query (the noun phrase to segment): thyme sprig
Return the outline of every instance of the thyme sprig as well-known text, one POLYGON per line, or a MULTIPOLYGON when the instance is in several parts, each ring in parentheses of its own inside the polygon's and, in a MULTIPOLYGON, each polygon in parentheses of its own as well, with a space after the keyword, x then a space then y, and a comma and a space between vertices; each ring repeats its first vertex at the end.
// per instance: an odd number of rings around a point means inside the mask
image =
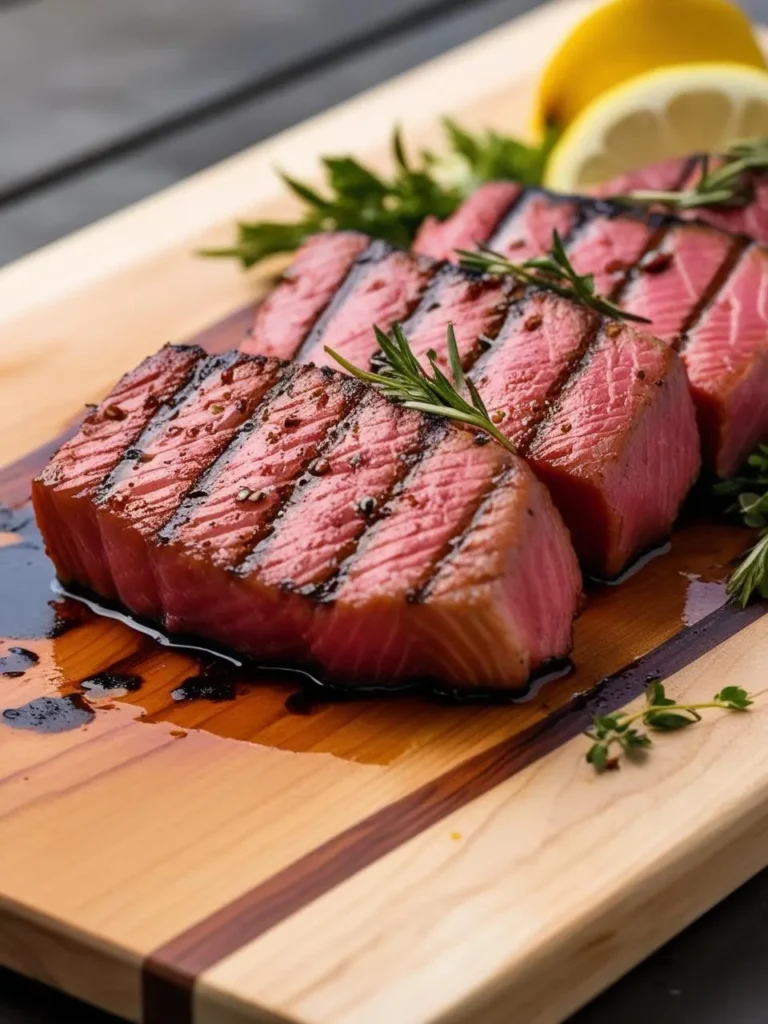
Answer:
POLYGON ((710 709, 745 711, 754 703, 754 697, 741 687, 727 686, 709 701, 694 703, 682 703, 668 697, 662 682, 655 681, 646 688, 644 709, 631 713, 619 711, 606 715, 595 715, 585 734, 593 742, 586 755, 586 760, 599 772, 619 768, 622 755, 635 759, 645 755, 652 744, 651 735, 635 727, 634 723, 641 722, 649 729, 668 732, 684 729, 702 720, 701 710, 710 709))
POLYGON ((447 349, 452 381, 447 377, 437 364, 436 352, 432 349, 426 353, 432 372, 428 373, 416 358, 400 325, 395 323, 391 337, 375 325, 373 329, 382 354, 380 372, 371 372, 360 369, 329 347, 324 348, 349 374, 376 387, 387 397, 409 408, 459 421, 486 433, 505 448, 514 453, 516 448, 495 425, 475 385, 463 372, 453 325, 449 323, 447 331, 447 349), (469 396, 470 402, 461 393, 466 390, 469 396))
POLYGON ((444 119, 445 156, 422 150, 414 160, 408 157, 399 127, 394 130, 391 141, 393 171, 389 176, 378 174, 351 156, 322 158, 326 182, 319 190, 286 174, 280 174, 288 189, 301 200, 303 208, 297 220, 286 222, 274 221, 240 222, 234 245, 205 251, 201 255, 238 259, 246 269, 270 256, 295 250, 312 234, 323 231, 357 230, 407 249, 427 215, 444 221, 473 190, 484 181, 510 179, 529 185, 541 183, 544 166, 556 137, 551 131, 539 145, 530 145, 489 130, 472 135, 450 119, 444 119))
POLYGON ((738 513, 746 526, 759 530, 757 542, 747 553, 728 581, 728 591, 744 608, 754 594, 768 599, 768 445, 761 444, 747 460, 745 473, 718 483, 715 487, 716 494, 735 496, 735 500, 726 511, 738 513))
POLYGON ((462 267, 492 275, 510 275, 522 283, 539 286, 587 306, 610 318, 640 323, 650 323, 645 317, 628 312, 608 298, 597 293, 593 274, 578 274, 568 258, 559 233, 554 230, 550 252, 544 256, 531 258, 519 263, 515 263, 502 254, 485 245, 481 245, 477 250, 456 249, 462 267))
POLYGON ((673 191, 634 190, 625 195, 610 197, 615 201, 638 205, 660 205, 679 210, 687 210, 705 207, 737 207, 746 205, 753 199, 753 188, 749 176, 750 172, 768 170, 768 138, 754 138, 732 144, 726 151, 721 162, 713 168, 709 156, 699 157, 700 173, 695 184, 690 188, 673 191))

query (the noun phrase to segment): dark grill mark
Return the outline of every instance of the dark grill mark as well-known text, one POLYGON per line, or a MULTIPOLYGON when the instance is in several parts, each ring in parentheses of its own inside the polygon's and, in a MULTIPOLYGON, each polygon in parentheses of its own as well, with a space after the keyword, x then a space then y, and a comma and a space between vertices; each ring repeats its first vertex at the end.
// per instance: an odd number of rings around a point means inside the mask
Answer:
POLYGON ((354 430, 361 408, 372 401, 381 400, 378 394, 352 378, 346 378, 342 385, 344 401, 342 416, 340 420, 331 425, 325 436, 308 455, 291 483, 286 486, 285 492, 275 506, 266 527, 265 532, 253 539, 251 550, 232 571, 241 576, 247 576, 257 566, 274 535, 280 518, 284 516, 286 510, 299 495, 303 495, 311 484, 306 479, 306 474, 312 464, 322 460, 326 452, 345 434, 350 430, 354 430))
POLYGON ((701 164, 702 157, 698 155, 694 155, 687 158, 681 162, 678 176, 671 188, 671 191, 676 191, 681 189, 696 167, 701 164))
POLYGON ((747 251, 753 247, 747 238, 735 237, 725 259, 707 287, 691 310, 683 325, 675 347, 680 352, 687 346, 689 333, 702 319, 704 315, 717 297, 725 287, 729 279, 736 271, 747 251))
POLYGON ((437 262, 435 266, 435 270, 431 279, 414 310, 407 319, 402 322, 403 329, 406 334, 418 327, 426 314, 441 306, 440 293, 443 282, 448 278, 454 276, 461 276, 462 272, 454 264, 446 262, 437 262))
POLYGON ((473 507, 467 509, 463 520, 454 534, 448 541, 443 550, 428 569, 418 586, 412 589, 408 596, 409 603, 421 603, 428 600, 431 589, 439 574, 452 560, 461 549, 469 536, 481 519, 488 505, 499 488, 504 486, 509 478, 515 473, 515 468, 508 465, 494 476, 488 488, 473 507))
MULTIPOLYGON (((557 400, 573 377, 582 372, 594 347, 602 322, 602 318, 595 316, 592 329, 583 333, 577 353, 569 363, 565 366, 548 393, 537 397, 537 408, 531 410, 527 433, 518 444, 518 450, 521 455, 530 450, 534 440, 556 407, 557 400)), ((503 350, 507 338, 517 327, 521 319, 528 317, 528 310, 531 297, 538 290, 533 287, 525 289, 525 293, 510 304, 508 314, 499 331, 493 346, 480 357, 472 369, 471 376, 476 381, 484 374, 493 371, 493 362, 496 354, 503 350)))
POLYGON ((335 572, 329 578, 319 585, 303 589, 302 593, 315 600, 332 603, 353 566, 363 557, 368 544, 374 535, 376 524, 387 517, 389 504, 406 491, 417 469, 436 449, 449 430, 447 422, 430 417, 425 417, 420 434, 418 451, 405 456, 399 460, 398 471, 391 482, 388 492, 377 504, 375 509, 367 515, 364 527, 349 551, 341 555, 335 572))
POLYGON ((504 233, 507 227, 516 215, 519 209, 530 196, 533 190, 522 188, 509 206, 500 217, 487 239, 476 239, 475 242, 484 242, 493 248, 494 241, 504 233))
MULTIPOLYGON (((617 281, 609 296, 613 301, 621 304, 621 299, 633 282, 644 272, 642 268, 643 261, 649 254, 658 251, 668 234, 679 222, 666 216, 659 216, 655 218, 648 218, 648 223, 653 225, 653 219, 658 220, 655 230, 650 234, 645 247, 636 260, 617 281)), ((641 324, 637 328, 642 330, 645 325, 641 324)), ((640 216, 629 215, 640 220, 640 216)))
POLYGON ((541 403, 541 407, 532 418, 528 434, 519 442, 518 449, 523 458, 531 451, 535 443, 544 433, 549 422, 560 405, 563 396, 585 372, 606 331, 606 318, 595 317, 592 330, 584 333, 579 350, 572 360, 566 365, 550 391, 541 403))
MULTIPOLYGON (((422 296, 421 300, 412 314, 402 325, 407 338, 417 329, 424 318, 435 306, 442 306, 440 289, 447 280, 451 278, 474 282, 479 296, 486 285, 483 275, 448 262, 438 264, 429 286, 422 296)), ((476 338, 471 349, 466 352, 463 358, 463 370, 468 371, 484 353, 488 351, 506 320, 511 300, 507 298, 492 320, 488 323, 484 332, 476 338)), ((375 353, 371 361, 370 369, 376 373, 381 369, 381 360, 379 353, 375 353)), ((515 285, 514 279, 509 278, 508 294, 515 285)))
POLYGON ((296 376, 302 372, 302 367, 292 364, 279 373, 276 381, 263 397, 250 418, 241 425, 225 448, 197 478, 173 515, 156 534, 157 541, 164 544, 171 542, 180 528, 188 521, 196 507, 208 498, 220 473, 242 446, 268 410, 272 402, 288 389, 296 376))
POLYGON ((158 406, 154 414, 136 440, 128 446, 115 467, 100 484, 95 497, 96 504, 103 504, 108 498, 112 490, 132 469, 137 460, 141 460, 144 450, 159 434, 165 426, 177 413, 180 407, 190 400, 194 399, 201 384, 207 377, 221 368, 230 366, 242 358, 236 350, 222 355, 201 357, 191 368, 185 381, 172 397, 158 406))
POLYGON ((354 261, 345 278, 315 322, 293 356, 295 360, 302 362, 321 339, 330 323, 360 281, 369 271, 372 265, 379 263, 394 250, 390 244, 379 240, 372 240, 369 245, 354 261))

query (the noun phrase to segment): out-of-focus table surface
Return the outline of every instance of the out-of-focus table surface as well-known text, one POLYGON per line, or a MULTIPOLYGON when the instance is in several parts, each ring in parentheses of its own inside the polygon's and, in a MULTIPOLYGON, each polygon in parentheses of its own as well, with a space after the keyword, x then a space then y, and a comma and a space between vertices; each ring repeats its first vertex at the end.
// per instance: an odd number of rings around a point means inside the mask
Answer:
MULTIPOLYGON (((121 208, 537 6, 536 0, 382 0, 374 5, 347 0, 155 0, 0 0, 0 263, 8 262, 121 208)), ((765 1024, 768 1017, 768 874, 764 871, 574 1017, 571 1024, 727 1024, 765 1024)), ((0 1024, 56 1024, 67 1019, 85 1024, 107 1024, 114 1019, 41 986, 0 970, 0 1024)), ((754 18, 768 22, 768 0, 747 0, 742 5, 754 18)))

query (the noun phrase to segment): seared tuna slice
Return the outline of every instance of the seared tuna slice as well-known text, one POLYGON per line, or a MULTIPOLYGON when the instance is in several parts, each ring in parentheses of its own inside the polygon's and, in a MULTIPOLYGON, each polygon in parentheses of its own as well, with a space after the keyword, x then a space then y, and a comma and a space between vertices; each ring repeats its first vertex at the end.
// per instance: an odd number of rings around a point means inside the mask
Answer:
POLYGON ((168 419, 174 412, 173 400, 189 381, 196 365, 204 355, 201 349, 189 347, 166 348, 149 357, 119 381, 106 401, 90 413, 77 434, 62 446, 33 487, 33 498, 38 521, 47 539, 49 553, 63 582, 78 582, 109 598, 117 595, 96 520, 96 510, 102 487, 150 421, 157 418, 168 419))
MULTIPOLYGON (((534 191, 530 200, 514 185, 510 209, 500 215, 492 228, 490 215, 482 221, 489 234, 471 243, 463 225, 478 224, 480 200, 476 197, 465 218, 461 207, 442 227, 445 239, 460 239, 461 248, 486 243, 517 260, 517 250, 509 244, 516 232, 511 228, 528 208, 534 223, 526 253, 546 250, 542 239, 555 218, 569 216, 575 201, 581 206, 572 231, 562 236, 570 259, 578 273, 594 273, 597 290, 650 322, 645 329, 676 349, 689 370, 701 428, 705 465, 720 475, 733 471, 756 443, 768 435, 764 423, 762 368, 768 356, 768 326, 764 320, 762 293, 768 286, 768 251, 759 246, 748 248, 746 240, 708 226, 591 200, 576 200, 534 191), (751 280, 757 299, 744 296, 743 281, 751 280), (706 357, 696 355, 706 338, 706 357), (707 379, 695 366, 707 365, 707 379)), ((437 225, 421 243, 421 250, 441 254, 445 247, 437 225)), ((497 214, 500 205, 494 192, 486 208, 497 214)), ((671 175, 668 164, 658 174, 671 175)))
MULTIPOLYGON (((613 412, 602 421, 591 415, 583 431, 594 431, 594 451, 604 461, 598 465, 585 444, 565 460, 559 449, 544 447, 535 460, 536 471, 556 483, 564 517, 577 539, 577 552, 591 573, 615 576, 637 552, 667 536, 678 508, 698 471, 699 451, 693 409, 677 356, 660 343, 629 330, 612 337, 595 313, 558 295, 521 289, 510 279, 481 277, 445 263, 428 265, 422 257, 409 256, 415 272, 430 276, 419 303, 402 325, 416 355, 425 363, 431 350, 447 365, 446 334, 448 322, 454 325, 462 364, 473 376, 503 430, 526 457, 546 430, 561 395, 572 394, 567 382, 583 379, 585 390, 594 373, 604 373, 603 390, 590 384, 584 415, 602 400, 613 412), (638 477, 629 504, 621 496, 621 480, 638 477), (575 495, 601 513, 585 520, 575 495), (674 431, 680 445, 673 449, 666 441, 665 430, 674 431), (649 498, 638 511, 633 502, 646 494, 649 498), (562 480, 571 476, 579 482, 566 487, 562 480), (549 459, 558 470, 554 474, 547 469, 549 459), (592 521, 596 536, 588 536, 592 521)), ((367 348, 360 359, 358 323, 366 319, 390 329, 395 318, 381 317, 375 293, 361 291, 354 306, 357 312, 347 337, 342 317, 335 320, 335 332, 329 343, 320 329, 313 331, 313 350, 327 342, 357 366, 376 365, 377 356, 367 348)), ((630 230, 619 244, 625 250, 638 239, 630 230)), ((345 282, 339 305, 352 301, 345 282)), ((255 331, 249 345, 258 347, 262 338, 255 331)), ((570 430, 572 425, 558 422, 557 429, 570 430)), ((326 242, 332 252, 335 243, 331 235, 326 242)))
POLYGON ((406 318, 418 302, 432 272, 432 263, 414 259, 382 242, 372 241, 351 261, 345 259, 359 244, 360 236, 343 233, 317 236, 301 248, 287 278, 270 297, 267 312, 262 306, 257 312, 251 337, 242 346, 244 351, 311 361, 318 365, 333 363, 323 349, 327 345, 335 348, 342 344, 346 357, 356 363, 368 362, 377 346, 370 327, 373 322, 390 322, 406 318), (315 302, 311 324, 302 304, 300 316, 282 315, 291 308, 292 296, 311 293, 313 300, 322 294, 326 303, 315 302))
POLYGON ((754 245, 746 251, 717 295, 686 336, 682 349, 682 357, 697 407, 702 440, 706 450, 715 454, 713 468, 722 477, 733 475, 749 451, 768 436, 768 259, 768 251, 754 245))
POLYGON ((503 675, 510 648, 499 649, 487 631, 490 623, 504 634, 512 629, 527 638, 520 646, 518 672, 528 675, 531 665, 545 665, 551 650, 562 650, 567 642, 567 617, 573 597, 572 554, 562 541, 546 490, 531 487, 532 479, 518 460, 510 464, 498 444, 477 445, 471 434, 442 425, 431 430, 427 452, 414 464, 356 550, 325 588, 330 614, 310 635, 314 656, 339 677, 374 675, 397 678, 404 660, 413 660, 422 674, 454 683, 466 675, 478 680, 503 675), (365 640, 372 635, 384 636, 402 616, 416 615, 420 628, 410 647, 386 644, 374 648, 365 640), (510 584, 519 575, 528 582, 525 598, 519 603, 510 584), (560 580, 569 580, 564 593, 560 580), (454 666, 448 676, 445 664, 454 666))
POLYGON ((229 444, 238 428, 252 415, 260 400, 275 382, 278 366, 273 362, 231 352, 200 359, 186 388, 175 397, 172 417, 154 417, 101 486, 96 504, 96 519, 118 598, 139 615, 157 619, 162 611, 148 546, 175 512, 179 504, 194 487, 202 470, 229 444))
POLYGON ((391 404, 371 388, 330 369, 234 353, 208 358, 200 350, 167 348, 119 384, 73 441, 61 449, 34 485, 33 498, 43 536, 60 578, 122 601, 133 612, 162 619, 171 631, 191 631, 259 658, 307 665, 345 683, 397 684, 423 678, 455 687, 520 687, 549 661, 569 652, 572 620, 580 601, 580 574, 567 532, 546 491, 523 461, 494 444, 479 444, 470 430, 391 404), (89 458, 98 434, 111 456, 79 473, 75 452, 89 458), (147 415, 124 430, 122 443, 103 424, 124 423, 146 406, 147 415), (96 573, 80 552, 100 551, 96 573), (126 416, 116 420, 108 410, 118 405, 126 416))
POLYGON ((634 190, 673 191, 679 190, 688 179, 693 167, 693 160, 689 158, 673 158, 622 174, 606 182, 599 184, 588 190, 591 194, 602 197, 608 197, 616 195, 625 195, 634 190))
POLYGON ((370 240, 364 235, 353 232, 341 232, 334 234, 333 246, 328 246, 323 235, 313 236, 301 247, 291 268, 283 274, 281 286, 273 291, 258 308, 253 329, 262 340, 261 351, 266 355, 284 359, 292 358, 316 321, 346 278, 354 262, 370 244, 370 240))
POLYGON ((427 217, 418 232, 412 248, 435 259, 453 259, 457 248, 470 249, 489 238, 498 224, 510 210, 523 191, 518 183, 499 181, 484 184, 465 200, 461 207, 461 218, 451 217, 441 223, 433 217, 427 217))
MULTIPOLYGON (((687 220, 699 220, 722 230, 746 236, 762 244, 768 245, 768 174, 756 172, 748 176, 753 198, 746 205, 730 207, 706 206, 681 211, 675 208, 675 215, 687 220)), ((594 194, 607 197, 623 195, 635 190, 676 191, 694 186, 701 174, 701 158, 690 157, 653 165, 621 176, 598 186, 593 190, 594 194)))
POLYGON ((677 517, 680 501, 698 471, 698 438, 684 371, 678 357, 651 337, 611 323, 603 326, 579 368, 559 395, 549 420, 543 421, 526 452, 535 473, 547 484, 568 525, 584 563, 607 577, 617 576, 637 552, 655 546, 660 538, 658 523, 671 523, 677 517))

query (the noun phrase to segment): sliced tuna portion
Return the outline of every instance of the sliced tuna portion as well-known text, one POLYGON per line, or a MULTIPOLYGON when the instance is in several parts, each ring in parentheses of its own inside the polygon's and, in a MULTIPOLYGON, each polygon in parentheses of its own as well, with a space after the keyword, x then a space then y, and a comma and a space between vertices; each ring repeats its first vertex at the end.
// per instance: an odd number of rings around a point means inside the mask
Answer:
POLYGON ((643 328, 670 344, 679 345, 682 335, 714 292, 731 265, 731 257, 737 255, 739 246, 732 237, 701 225, 675 224, 665 232, 658 245, 642 257, 631 280, 620 293, 619 302, 627 309, 648 319, 650 323, 643 328))
MULTIPOLYGON (((525 193, 518 195, 510 213, 502 214, 484 242, 508 248, 508 230, 529 206, 548 226, 553 212, 578 201, 580 211, 571 233, 563 236, 568 255, 579 274, 593 273, 598 291, 611 297, 626 309, 651 321, 644 329, 681 351, 688 351, 692 338, 707 334, 707 350, 728 353, 728 358, 706 363, 719 376, 705 381, 700 375, 691 381, 701 427, 705 465, 720 475, 748 450, 743 445, 765 439, 763 403, 755 397, 762 394, 761 366, 768 355, 768 331, 757 311, 760 301, 748 303, 746 310, 734 308, 744 274, 756 281, 766 266, 765 250, 757 248, 745 257, 746 240, 705 224, 693 223, 592 200, 566 200, 535 191, 528 200, 525 193), (750 317, 749 329, 739 345, 733 342, 732 320, 750 317), (737 379, 739 399, 732 392, 737 379), (745 258, 751 270, 741 269, 745 258), (742 402, 752 402, 747 410, 742 402)), ((650 171, 646 186, 678 180, 684 182, 693 164, 681 162, 650 171)), ((462 206, 442 227, 447 238, 459 237, 464 216, 462 206)), ((432 227, 428 247, 440 252, 441 241, 437 227, 432 227)), ((530 248, 536 249, 544 235, 535 223, 530 248)), ((762 200, 758 197, 748 210, 736 211, 740 215, 758 214, 762 200)), ((477 223, 479 199, 470 210, 472 223, 477 223)), ((685 356, 685 367, 694 367, 696 356, 685 356)), ((732 211, 707 220, 731 216, 732 211)), ((768 191, 764 202, 768 211, 768 191)))
POLYGON ((548 487, 567 522, 585 567, 599 576, 615 577, 639 551, 655 546, 663 536, 658 524, 671 523, 677 515, 681 494, 686 494, 698 471, 698 434, 684 371, 677 355, 649 336, 610 323, 603 326, 584 361, 563 390, 551 414, 541 424, 526 453, 531 465, 548 487))
POLYGON ((490 238, 499 223, 508 215, 523 192, 521 186, 512 182, 499 181, 484 183, 462 203, 459 214, 440 222, 431 216, 425 219, 414 241, 413 250, 438 260, 453 259, 457 248, 471 249, 490 238))
POLYGON ((533 665, 546 665, 551 650, 562 650, 568 642, 567 620, 578 585, 575 579, 573 555, 560 530, 549 528, 556 520, 548 493, 540 487, 531 487, 532 479, 518 460, 510 466, 500 446, 490 444, 479 447, 471 434, 441 426, 432 430, 423 456, 413 465, 371 529, 326 590, 329 614, 312 636, 314 656, 342 678, 364 675, 398 677, 403 662, 411 659, 425 676, 439 676, 447 685, 456 685, 466 675, 479 681, 496 678, 516 661, 520 674, 529 675, 533 665), (408 647, 385 643, 372 648, 365 638, 384 634, 384 626, 410 614, 418 618, 419 630, 408 647), (510 585, 517 576, 528 581, 525 603, 517 604, 510 585), (497 648, 493 635, 511 638, 516 633, 520 639, 497 648), (510 543, 512 535, 527 538, 521 543, 510 543))
POLYGON ((434 264, 416 260, 384 243, 370 240, 367 246, 360 248, 360 236, 341 233, 316 236, 300 249, 295 262, 287 272, 287 278, 273 292, 267 312, 258 311, 251 336, 242 344, 243 351, 271 355, 278 352, 282 358, 295 358, 318 365, 337 365, 324 351, 326 345, 333 348, 358 365, 367 364, 377 347, 371 329, 372 323, 406 319, 417 305, 434 271, 434 264), (290 308, 293 295, 318 294, 320 277, 322 281, 323 308, 309 326, 305 316, 293 320, 279 315, 290 308), (340 247, 346 257, 356 246, 356 258, 345 263, 339 257, 340 247), (344 275, 337 272, 343 262, 346 268, 344 275), (338 285, 332 293, 333 280, 338 285))
POLYGON ((682 351, 682 357, 696 402, 702 440, 707 450, 716 454, 713 469, 722 477, 732 475, 759 441, 768 437, 768 310, 768 251, 754 245, 748 249, 717 296, 688 335, 682 351))
MULTIPOLYGON (((749 184, 752 190, 752 199, 747 205, 732 207, 701 207, 683 211, 674 210, 676 215, 688 220, 699 220, 719 229, 746 236, 762 244, 768 244, 768 173, 754 173, 749 176, 749 184)), ((653 165, 619 177, 595 188, 594 194, 608 197, 627 194, 633 190, 674 191, 693 187, 700 178, 702 165, 699 157, 690 157, 653 165)))
POLYGON ((509 282, 502 279, 484 279, 469 276, 452 264, 443 264, 437 270, 419 305, 403 326, 413 351, 425 367, 429 365, 427 355, 432 350, 438 354, 438 362, 447 367, 445 352, 446 324, 453 323, 463 365, 469 367, 488 346, 503 322, 509 306, 509 282))
POLYGON ((193 629, 203 638, 228 644, 253 657, 306 666, 347 684, 395 685, 425 679, 454 687, 523 687, 533 673, 569 653, 572 621, 581 601, 580 571, 565 527, 545 490, 524 462, 496 445, 479 445, 472 431, 393 404, 368 387, 330 369, 235 353, 209 358, 194 349, 167 349, 123 380, 69 445, 62 448, 34 486, 35 506, 45 541, 61 577, 106 597, 118 595, 131 612, 158 616, 171 631, 193 629), (119 446, 116 433, 101 428, 101 447, 111 455, 80 473, 74 453, 95 451, 97 426, 127 421, 146 405, 148 415, 130 425, 119 446), (99 576, 70 551, 100 547, 104 536, 108 541, 99 576), (118 405, 126 415, 121 419, 106 411, 118 405))
POLYGON ((580 219, 581 213, 578 201, 533 190, 525 192, 507 215, 500 220, 488 238, 488 245, 495 250, 503 253, 516 262, 539 256, 550 250, 554 231, 563 239, 571 237, 580 219))
POLYGON ((134 613, 151 619, 160 617, 161 605, 148 546, 198 481, 200 474, 225 447, 274 383, 280 368, 274 362, 232 352, 200 360, 185 391, 176 395, 172 417, 161 415, 153 418, 102 485, 96 504, 96 518, 118 599, 130 605, 134 613))
POLYGON ((625 195, 634 190, 673 191, 680 189, 689 177, 694 161, 690 158, 673 158, 622 174, 589 190, 591 194, 602 197, 625 195))
POLYGON ((471 374, 491 414, 498 420, 500 428, 521 451, 526 449, 543 418, 547 416, 553 403, 583 357, 597 330, 599 318, 588 309, 544 292, 531 292, 522 300, 513 304, 491 350, 476 365, 471 374))
POLYGON ((47 542, 49 553, 63 582, 78 582, 111 599, 117 594, 96 520, 96 503, 102 486, 151 420, 170 417, 174 411, 172 400, 188 381, 204 354, 198 347, 168 347, 149 357, 119 381, 107 400, 89 414, 78 433, 61 447, 38 480, 33 482, 32 495, 36 516, 47 542))
MULTIPOLYGON (((453 323, 464 368, 470 371, 496 421, 525 455, 570 380, 581 376, 583 361, 591 354, 602 321, 592 311, 552 293, 521 289, 512 279, 484 278, 444 263, 430 266, 431 282, 404 328, 417 356, 426 361, 428 351, 435 351, 438 362, 447 365, 446 326, 453 323)), ((677 358, 661 344, 632 333, 620 335, 625 362, 634 357, 640 369, 644 358, 655 374, 680 400, 679 416, 691 428, 681 432, 681 452, 671 453, 658 444, 659 466, 651 469, 642 461, 645 448, 633 439, 639 429, 663 431, 665 418, 676 424, 659 388, 628 386, 624 362, 605 360, 605 384, 616 403, 623 404, 625 415, 610 416, 603 425, 608 438, 602 448, 616 452, 614 460, 640 475, 650 491, 657 485, 664 489, 663 500, 649 502, 644 510, 636 510, 622 501, 616 479, 570 462, 565 472, 579 476, 578 488, 594 488, 591 504, 606 511, 602 519, 595 521, 596 538, 586 538, 577 507, 564 496, 563 512, 579 539, 577 551, 595 575, 615 575, 639 549, 668 535, 678 508, 697 473, 700 458, 694 413, 677 358), (655 362, 648 356, 648 346, 659 348, 655 362), (648 415, 640 417, 638 408, 650 408, 648 415), (637 339, 633 350, 629 338, 637 339)), ((388 330, 397 318, 382 317, 369 291, 362 288, 354 306, 360 313, 349 325, 349 344, 341 317, 336 321, 333 347, 346 354, 357 345, 359 324, 366 320, 388 330)), ((422 273, 427 265, 424 258, 400 253, 402 262, 410 259, 415 272, 422 273)), ((364 358, 351 361, 368 368, 373 353, 366 349, 364 358)), ((625 233, 624 248, 638 241, 631 231, 625 233)), ((345 293, 342 306, 356 298, 345 293)), ((600 346, 613 344, 608 334, 600 346)))
MULTIPOLYGON (((237 646, 236 624, 221 616, 221 627, 212 626, 208 607, 199 600, 199 592, 214 588, 222 597, 231 592, 236 601, 241 591, 232 588, 234 570, 271 534, 286 501, 296 488, 304 488, 325 465, 324 449, 365 391, 354 381, 331 372, 295 364, 281 369, 279 383, 232 443, 201 477, 198 488, 160 533, 155 554, 161 598, 166 623, 172 631, 209 635, 212 628, 229 629, 232 635, 217 638, 237 646)), ((273 622, 265 619, 262 632, 270 632, 273 622)), ((271 647, 267 637, 261 653, 267 655, 271 647)))
POLYGON ((591 273, 594 277, 596 291, 600 294, 610 296, 616 294, 622 287, 631 273, 646 252, 651 249, 655 238, 660 236, 658 226, 643 219, 611 212, 606 215, 586 219, 582 229, 567 241, 568 257, 575 270, 582 275, 591 273))
MULTIPOLYGON (((292 267, 283 274, 281 286, 273 291, 257 309, 252 331, 261 339, 260 351, 267 355, 285 359, 292 358, 349 273, 355 260, 371 245, 370 240, 364 235, 353 232, 339 232, 334 234, 332 244, 328 244, 328 236, 320 234, 313 236, 299 249, 292 267)), ((248 351, 247 340, 243 347, 248 351)))

